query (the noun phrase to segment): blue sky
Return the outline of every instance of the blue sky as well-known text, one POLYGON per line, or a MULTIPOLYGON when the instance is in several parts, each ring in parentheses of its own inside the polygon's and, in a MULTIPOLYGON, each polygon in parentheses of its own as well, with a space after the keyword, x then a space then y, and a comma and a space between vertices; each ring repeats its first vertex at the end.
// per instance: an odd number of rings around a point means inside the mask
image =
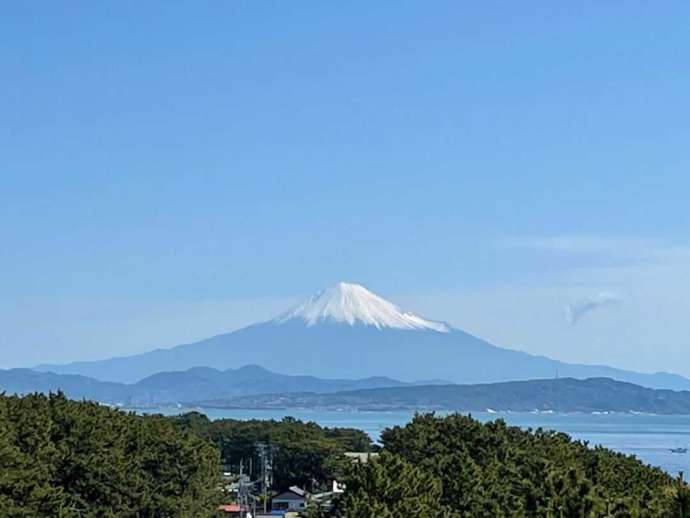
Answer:
POLYGON ((241 2, 120 2, 20 3, 4 6, 0 22, 0 343, 4 367, 132 353, 216 334, 271 315, 301 297, 340 279, 361 283, 429 317, 440 318, 505 345, 566 360, 690 374, 686 318, 690 305, 690 210, 690 136, 689 5, 685 2, 580 2, 567 5, 550 2, 241 2), (563 316, 565 308, 596 299, 602 293, 613 293, 621 302, 596 309, 572 327, 563 316))

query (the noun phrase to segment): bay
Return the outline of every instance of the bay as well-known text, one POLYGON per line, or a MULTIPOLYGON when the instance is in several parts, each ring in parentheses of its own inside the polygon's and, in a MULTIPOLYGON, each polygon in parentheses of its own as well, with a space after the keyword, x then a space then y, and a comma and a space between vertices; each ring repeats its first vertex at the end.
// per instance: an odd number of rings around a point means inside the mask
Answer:
MULTIPOLYGON (((669 416, 621 414, 562 414, 502 412, 478 412, 471 415, 482 422, 502 418, 509 424, 526 428, 541 428, 561 431, 574 438, 589 442, 590 446, 600 445, 625 454, 634 455, 645 463, 660 467, 675 476, 680 470, 686 473, 690 470, 690 454, 671 453, 671 448, 690 447, 690 415, 675 415, 669 416)), ((351 427, 363 430, 376 441, 385 428, 407 423, 414 415, 414 411, 388 411, 384 412, 352 411, 323 411, 307 409, 272 410, 237 410, 163 407, 154 409, 147 409, 145 413, 177 414, 195 410, 205 414, 211 419, 229 418, 242 420, 255 419, 281 419, 288 416, 305 421, 312 421, 326 427, 351 427)))

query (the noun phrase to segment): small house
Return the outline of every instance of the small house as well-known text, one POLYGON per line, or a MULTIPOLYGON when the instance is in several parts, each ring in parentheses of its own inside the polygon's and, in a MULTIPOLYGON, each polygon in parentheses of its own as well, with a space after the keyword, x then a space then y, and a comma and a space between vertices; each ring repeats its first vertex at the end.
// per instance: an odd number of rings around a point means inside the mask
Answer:
POLYGON ((277 511, 282 513, 303 511, 305 509, 307 496, 306 492, 297 486, 292 486, 287 490, 275 495, 272 499, 272 504, 271 508, 274 513, 277 511))

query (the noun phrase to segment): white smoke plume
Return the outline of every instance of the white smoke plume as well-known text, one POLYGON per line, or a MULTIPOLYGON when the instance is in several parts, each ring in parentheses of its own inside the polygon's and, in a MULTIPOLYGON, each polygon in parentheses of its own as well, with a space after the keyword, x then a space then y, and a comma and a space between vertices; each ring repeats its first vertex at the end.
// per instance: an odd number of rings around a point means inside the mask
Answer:
POLYGON ((571 326, 577 325, 585 315, 602 307, 618 304, 622 301, 619 296, 609 292, 600 292, 594 296, 581 301, 575 304, 566 306, 565 309, 565 313, 566 319, 571 326))

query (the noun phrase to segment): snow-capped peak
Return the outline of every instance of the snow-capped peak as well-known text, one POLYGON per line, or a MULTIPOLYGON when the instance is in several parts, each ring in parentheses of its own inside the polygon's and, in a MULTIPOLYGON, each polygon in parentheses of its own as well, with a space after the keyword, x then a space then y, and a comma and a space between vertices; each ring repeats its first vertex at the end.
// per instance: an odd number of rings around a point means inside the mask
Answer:
POLYGON ((374 326, 378 328, 389 328, 413 330, 431 330, 439 332, 447 332, 451 330, 450 326, 442 322, 430 321, 403 310, 394 304, 373 293, 360 285, 340 282, 311 297, 303 303, 277 318, 273 322, 279 324, 294 320, 302 320, 309 326, 322 322, 331 322, 346 323, 350 325, 361 324, 374 326))

